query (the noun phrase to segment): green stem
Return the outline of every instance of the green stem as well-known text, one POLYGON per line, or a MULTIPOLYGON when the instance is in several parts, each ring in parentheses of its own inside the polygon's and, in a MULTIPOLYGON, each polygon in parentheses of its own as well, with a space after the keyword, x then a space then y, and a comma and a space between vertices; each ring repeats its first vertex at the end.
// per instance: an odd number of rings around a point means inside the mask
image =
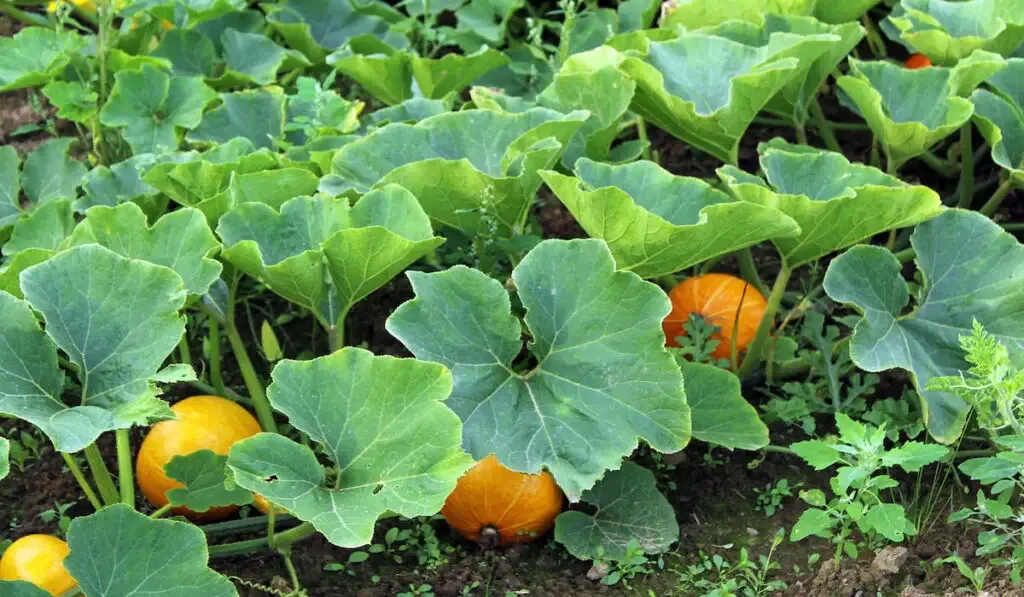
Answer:
POLYGON ((871 48, 877 59, 884 59, 888 57, 884 41, 873 22, 868 14, 862 16, 862 22, 866 32, 868 41, 871 48))
POLYGON ((276 525, 275 526, 276 518, 276 508, 272 505, 269 509, 267 517, 267 532, 268 546, 272 549, 276 549, 275 535, 276 525))
POLYGON ((346 309, 339 317, 334 326, 327 328, 328 341, 330 353, 334 353, 344 347, 345 343, 345 322, 347 317, 348 309, 346 309))
POLYGON ((208 329, 208 356, 210 368, 210 378, 214 389, 217 395, 227 397, 228 391, 224 383, 221 365, 221 342, 220 325, 218 321, 215 317, 210 316, 207 321, 208 329))
MULTIPOLYGON (((834 131, 869 132, 870 128, 867 124, 860 123, 840 122, 825 120, 825 124, 834 131)), ((765 126, 788 127, 793 127, 794 123, 782 119, 767 117, 759 117, 754 119, 754 124, 765 126)), ((822 117, 824 120, 824 113, 822 117)))
POLYGON ((645 119, 641 116, 637 116, 636 124, 638 137, 640 141, 644 143, 644 147, 642 155, 642 158, 646 160, 651 160, 651 151, 647 128, 645 119))
POLYGON ((958 173, 957 167, 946 160, 942 159, 930 152, 926 152, 918 156, 928 167, 941 176, 948 178, 953 178, 957 177, 958 173))
MULTIPOLYGON (((210 557, 224 557, 244 554, 262 550, 269 547, 268 537, 211 546, 209 550, 210 557)), ((279 549, 286 549, 295 543, 312 535, 317 532, 311 523, 302 523, 302 524, 286 531, 279 533, 275 536, 275 544, 279 549)))
POLYGON ((242 403, 253 407, 253 402, 250 398, 241 395, 229 388, 225 388, 225 393, 219 394, 217 389, 212 386, 201 381, 188 381, 187 384, 209 395, 219 395, 227 398, 233 401, 242 403))
POLYGON ((960 197, 958 207, 965 209, 970 209, 973 200, 974 180, 973 130, 970 119, 961 129, 961 168, 959 188, 959 193, 960 197))
POLYGON ((912 248, 897 252, 894 255, 901 264, 905 264, 911 261, 916 258, 916 251, 912 248))
MULTIPOLYGON (((774 378, 782 380, 789 379, 809 372, 813 366, 812 360, 815 353, 812 353, 809 357, 792 359, 775 365, 774 378)), ((852 336, 847 336, 833 343, 832 348, 832 357, 837 356, 843 346, 849 342, 852 336)))
MULTIPOLYGON (((210 524, 199 527, 207 536, 216 536, 243 531, 248 531, 260 528, 265 527, 268 521, 269 516, 254 516, 243 519, 240 519, 210 524)), ((278 525, 282 522, 296 520, 289 515, 280 515, 276 517, 278 525)))
POLYGON ((282 549, 287 548, 299 541, 309 537, 316 533, 316 530, 312 524, 308 522, 303 523, 291 529, 277 534, 275 539, 275 543, 278 549, 282 549))
POLYGON ((291 548, 286 548, 282 549, 277 549, 283 559, 291 581, 292 583, 292 589, 294 594, 298 594, 301 590, 297 572, 291 558, 291 548))
POLYGON ((797 141, 800 145, 809 145, 805 127, 801 124, 794 124, 794 128, 797 141))
POLYGON ((84 454, 92 472, 94 481, 103 499, 105 505, 111 505, 119 502, 120 497, 117 489, 109 472, 95 443, 94 443, 85 448, 84 454))
POLYGON ((1003 229, 1009 232, 1019 232, 1024 231, 1024 222, 1019 223, 1000 223, 1003 229))
POLYGON ((179 359, 182 364, 192 366, 192 360, 191 351, 188 342, 188 335, 187 330, 182 336, 178 344, 179 354, 179 359))
POLYGON ((810 103, 810 108, 811 116, 819 133, 827 148, 838 153, 842 153, 842 149, 834 133, 835 123, 831 123, 826 119, 823 111, 816 97, 810 103))
POLYGON ((96 511, 102 509, 103 505, 91 485, 86 478, 81 469, 70 454, 60 452, 69 470, 80 486, 87 499, 96 511))
POLYGON ((761 448, 766 452, 771 452, 784 454, 789 455, 796 455, 796 453, 790 448, 782 446, 768 445, 761 448))
POLYGON ((760 279, 752 254, 751 249, 748 247, 735 252, 740 270, 741 277, 746 281, 752 285, 763 295, 765 294, 765 289, 760 279))
POLYGON ((962 459, 992 456, 996 454, 996 450, 986 449, 978 449, 976 450, 959 450, 954 455, 954 459, 962 459))
POLYGON ((1000 207, 1002 203, 1015 186, 1015 182, 1012 176, 1003 182, 989 200, 983 206, 979 211, 984 215, 991 217, 1000 207))
POLYGON ((225 332, 246 386, 253 403, 257 416, 264 431, 278 433, 273 415, 273 411, 266 396, 264 388, 253 366, 235 323, 235 306, 237 295, 237 288, 240 277, 236 275, 229 291, 228 308, 228 315, 225 327, 225 332))
POLYGON ((118 466, 118 480, 120 488, 120 492, 121 502, 135 509, 135 496, 134 477, 132 465, 130 438, 128 429, 119 429, 115 431, 116 447, 118 466))
POLYGON ((764 343, 768 337, 792 272, 783 258, 781 267, 773 286, 764 315, 759 325, 754 340, 747 346, 747 354, 737 374, 741 379, 748 376, 761 361, 764 343))
POLYGON ((160 518, 170 511, 172 508, 171 504, 168 503, 158 509, 148 516, 152 519, 156 519, 160 518))

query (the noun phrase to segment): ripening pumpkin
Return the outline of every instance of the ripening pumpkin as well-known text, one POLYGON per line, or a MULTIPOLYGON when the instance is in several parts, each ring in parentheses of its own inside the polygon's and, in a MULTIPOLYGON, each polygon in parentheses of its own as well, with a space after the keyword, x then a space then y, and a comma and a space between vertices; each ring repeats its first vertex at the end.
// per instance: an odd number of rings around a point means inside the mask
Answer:
MULTIPOLYGON (((158 508, 168 504, 167 491, 183 486, 164 474, 164 467, 173 457, 207 449, 219 454, 227 454, 232 445, 261 431, 259 423, 247 410, 230 400, 213 396, 193 396, 171 406, 178 419, 159 422, 152 427, 143 441, 138 453, 136 463, 136 473, 141 490, 149 502, 158 508)), ((173 508, 172 512, 186 516, 190 519, 208 521, 226 518, 239 509, 235 506, 213 508, 201 513, 192 512, 185 508, 173 508)))
POLYGON ((526 474, 513 471, 503 466, 493 454, 480 461, 459 480, 455 489, 449 496, 441 512, 450 526, 463 536, 487 548, 518 543, 528 543, 545 534, 553 527, 555 517, 561 512, 563 495, 550 473, 526 474))
POLYGON ((906 60, 904 64, 906 68, 914 70, 931 67, 933 64, 927 56, 919 53, 915 53, 906 60))
POLYGON ((66 542, 53 536, 38 534, 23 536, 12 543, 7 549, 0 560, 0 581, 23 581, 28 582, 54 595, 60 595, 76 587, 77 583, 68 572, 63 563, 70 550, 66 542))
POLYGON ((712 338, 720 341, 712 354, 715 359, 731 359, 731 342, 735 335, 738 353, 742 352, 753 339, 767 307, 767 302, 760 292, 741 278, 725 274, 713 273, 687 279, 671 290, 669 294, 672 310, 662 323, 668 346, 679 346, 676 338, 685 336, 684 325, 689 319, 691 313, 697 313, 721 329, 712 338))
MULTIPOLYGON (((264 497, 258 494, 254 494, 254 500, 253 504, 258 511, 265 515, 270 514, 271 502, 264 497)), ((279 506, 275 506, 275 515, 287 514, 288 511, 279 506)))

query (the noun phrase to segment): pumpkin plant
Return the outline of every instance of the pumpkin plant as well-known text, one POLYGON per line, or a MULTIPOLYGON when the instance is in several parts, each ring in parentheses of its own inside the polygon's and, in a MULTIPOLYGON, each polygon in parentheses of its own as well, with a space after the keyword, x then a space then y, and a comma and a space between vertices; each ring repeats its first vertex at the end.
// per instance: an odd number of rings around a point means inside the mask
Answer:
POLYGON ((977 50, 984 50, 1008 56, 1024 42, 1024 5, 1018 0, 970 0, 960 1, 938 0, 901 0, 890 14, 882 23, 882 28, 892 39, 925 56, 937 64, 951 66, 964 59, 977 50))
POLYGON ((974 120, 981 132, 992 147, 992 159, 1005 170, 1008 176, 989 201, 981 208, 981 212, 991 216, 996 212, 1012 188, 1024 184, 1024 114, 1024 91, 1017 83, 1024 74, 1024 58, 1014 58, 1007 61, 1007 68, 987 79, 986 87, 977 90, 970 96, 975 108, 974 120))

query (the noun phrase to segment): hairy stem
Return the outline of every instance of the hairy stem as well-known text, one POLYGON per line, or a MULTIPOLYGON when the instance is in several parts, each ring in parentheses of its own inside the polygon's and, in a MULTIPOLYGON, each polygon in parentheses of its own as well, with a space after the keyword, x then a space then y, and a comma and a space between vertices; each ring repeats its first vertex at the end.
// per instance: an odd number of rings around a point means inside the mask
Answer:
POLYGON ((960 180, 958 190, 960 196, 958 206, 963 209, 970 209, 973 200, 974 182, 973 128, 970 120, 961 128, 961 167, 960 180))
POLYGON ((919 159, 925 163, 928 167, 941 176, 947 178, 955 178, 958 174, 958 170, 956 165, 946 160, 941 159, 933 153, 929 152, 925 152, 919 156, 919 159))
POLYGON ((160 518, 170 511, 172 508, 171 504, 168 503, 158 509, 148 516, 152 519, 156 519, 160 518))
POLYGON ((983 214, 990 217, 997 212, 1006 198, 1015 186, 1015 182, 1012 176, 1011 176, 999 186, 992 196, 983 206, 979 211, 983 214))
POLYGON ((103 499, 105 505, 111 505, 119 502, 120 497, 118 491, 97 447, 94 443, 85 448, 84 454, 92 472, 94 481, 103 499))
POLYGON ((115 431, 116 447, 118 466, 118 480, 120 488, 120 492, 121 502, 135 509, 135 496, 134 477, 132 465, 130 438, 128 429, 119 429, 115 431))
POLYGON ((810 103, 810 113, 820 136, 828 149, 838 153, 842 153, 842 148, 834 134, 834 130, 837 125, 828 121, 825 117, 824 113, 816 96, 810 103))
POLYGON ((208 357, 210 369, 210 378, 214 389, 217 395, 226 397, 228 391, 224 383, 221 364, 221 340, 220 325, 218 321, 215 317, 210 316, 207 321, 208 327, 208 357))
POLYGON ((270 403, 266 396, 265 390, 250 359, 235 323, 235 307, 239 277, 237 274, 230 287, 228 303, 228 315, 225 327, 225 331, 243 379, 253 403, 257 416, 264 431, 275 433, 278 432, 270 403))
POLYGON ((760 279, 752 254, 751 249, 748 247, 735 252, 735 255, 738 261, 741 277, 755 288, 763 295, 766 293, 763 285, 760 279))
POLYGON ((60 453, 67 467, 81 488, 87 499, 96 511, 102 509, 103 505, 95 491, 74 459, 70 454, 62 452, 60 453))
POLYGON ((754 339, 747 348, 747 354, 737 374, 741 379, 748 376, 761 361, 763 347, 773 324, 775 316, 779 308, 789 280, 793 272, 783 258, 781 267, 773 286, 764 315, 758 327, 754 339))

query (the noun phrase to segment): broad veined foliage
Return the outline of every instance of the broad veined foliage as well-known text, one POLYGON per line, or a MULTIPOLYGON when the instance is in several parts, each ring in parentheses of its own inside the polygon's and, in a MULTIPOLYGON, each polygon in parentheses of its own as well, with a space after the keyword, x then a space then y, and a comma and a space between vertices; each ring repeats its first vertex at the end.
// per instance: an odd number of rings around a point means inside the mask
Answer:
POLYGON ((979 51, 950 68, 936 67, 909 70, 902 65, 888 62, 862 62, 855 59, 850 60, 851 74, 838 78, 838 85, 846 94, 854 109, 863 116, 880 142, 890 161, 889 170, 894 171, 909 160, 925 152, 969 121, 973 113, 973 105, 965 98, 983 81, 1006 66, 1006 60, 995 54, 979 51), (918 98, 930 98, 923 102, 918 98))
POLYGON ((438 513, 459 478, 474 462, 460 449, 461 423, 443 403, 452 390, 452 375, 441 365, 414 360, 375 356, 363 349, 345 348, 331 355, 308 361, 283 361, 275 367, 268 393, 272 406, 289 417, 290 424, 309 435, 334 465, 327 471, 310 448, 277 434, 263 433, 233 445, 227 461, 237 484, 281 506, 300 519, 310 522, 333 544, 352 548, 371 542, 376 520, 388 511, 411 517, 438 513))
POLYGON ((800 226, 800 234, 771 239, 790 267, 797 267, 890 229, 912 226, 940 214, 943 209, 938 194, 926 186, 911 185, 871 167, 851 163, 841 154, 790 144, 779 138, 759 146, 760 161, 768 182, 728 165, 719 170, 719 175, 735 196, 744 201, 778 209, 793 219, 800 226))
POLYGON ((400 306, 387 321, 387 328, 420 359, 442 363, 452 371, 456 383, 448 406, 464 421, 463 446, 477 459, 493 453, 507 468, 531 474, 547 468, 572 502, 634 449, 640 437, 658 451, 675 452, 689 442, 691 422, 681 373, 665 346, 660 324, 669 311, 669 302, 661 290, 630 272, 617 272, 608 248, 601 240, 545 241, 536 246, 515 269, 511 277, 526 312, 525 321, 534 339, 529 348, 537 363, 526 367, 516 360, 522 349, 522 323, 512 314, 508 292, 495 280, 478 271, 461 266, 433 274, 408 272, 417 298, 400 306))
POLYGON ((909 371, 922 398, 922 409, 929 432, 942 443, 954 442, 960 435, 969 413, 969 406, 954 394, 925 389, 932 378, 958 375, 969 367, 963 356, 958 337, 970 334, 974 320, 1008 347, 1017 367, 1024 366, 1024 318, 1019 317, 1024 298, 1024 247, 992 221, 978 213, 952 210, 918 226, 910 238, 924 282, 912 311, 906 312, 912 295, 901 274, 902 265, 887 249, 864 245, 851 249, 831 263, 824 280, 825 291, 833 300, 854 306, 862 316, 855 329, 850 349, 852 360, 867 371, 880 371, 897 367, 909 371))
POLYGON ((69 155, 74 139, 66 137, 47 140, 27 155, 23 167, 17 151, 11 145, 0 147, 0 242, 6 241, 13 225, 29 216, 36 207, 58 199, 74 200, 77 196, 77 188, 86 172, 86 167, 69 155), (28 201, 23 206, 22 193, 28 201))
POLYGON ((972 54, 976 50, 985 50, 1008 56, 1024 42, 1024 0, 902 0, 882 23, 883 28, 891 38, 926 56, 937 64, 952 65, 972 54))
POLYGON ((356 3, 349 0, 291 0, 286 3, 266 3, 269 23, 285 40, 291 47, 301 52, 314 63, 323 63, 328 54, 347 45, 369 51, 386 51, 390 48, 403 48, 408 46, 408 40, 400 34, 390 31, 390 24, 403 18, 401 14, 383 2, 372 0, 356 3))
POLYGON ((321 189, 327 183, 335 193, 349 188, 365 193, 375 186, 396 183, 412 192, 435 223, 452 227, 469 235, 487 231, 481 227, 485 218, 495 224, 499 235, 508 236, 521 228, 541 181, 539 170, 554 166, 570 140, 590 114, 578 111, 566 115, 548 109, 536 108, 520 113, 502 113, 490 110, 469 110, 430 117, 414 125, 399 123, 389 124, 361 140, 350 143, 337 152, 332 165, 333 176, 321 180, 321 189))
POLYGON ((747 43, 705 31, 681 31, 676 38, 666 39, 664 34, 653 36, 633 34, 612 40, 611 44, 624 53, 619 67, 637 83, 631 109, 685 142, 729 164, 737 163, 739 142, 758 113, 788 85, 807 73, 800 64, 811 64, 840 39, 831 35, 801 35, 785 32, 770 33, 767 40, 747 43))
POLYGON ((249 84, 268 85, 273 83, 279 71, 311 64, 304 55, 295 50, 286 50, 259 31, 244 31, 232 27, 216 32, 220 36, 217 44, 201 29, 175 29, 168 31, 150 55, 169 60, 175 75, 186 77, 204 77, 210 85, 218 88, 235 87, 249 84))
POLYGON ((449 54, 439 58, 423 58, 410 51, 391 50, 386 53, 357 53, 349 47, 327 56, 327 62, 362 85, 380 100, 390 105, 398 104, 417 96, 439 99, 452 92, 460 91, 482 75, 508 63, 509 59, 503 54, 490 48, 484 47, 474 53, 465 55, 449 54))
POLYGON ((26 27, 13 36, 0 38, 0 54, 3 58, 0 68, 0 92, 44 85, 67 65, 73 55, 88 43, 88 38, 73 33, 59 32, 49 28, 39 27, 26 27))
POLYGON ((727 2, 716 0, 683 0, 673 3, 675 5, 662 20, 660 24, 661 28, 674 28, 680 25, 688 29, 695 29, 703 27, 718 25, 727 21, 739 20, 761 25, 769 14, 800 16, 808 16, 813 14, 818 3, 827 4, 832 0, 738 0, 727 2))
POLYGON ((986 139, 992 145, 992 157, 995 162, 1012 173, 1020 182, 1024 182, 1024 84, 1024 58, 1014 58, 1007 61, 1007 68, 995 74, 987 82, 995 91, 980 88, 972 94, 971 99, 975 107, 974 121, 986 139))
POLYGON ((846 23, 858 20, 873 7, 879 4, 884 0, 850 0, 841 2, 832 0, 819 0, 813 15, 819 20, 826 23, 835 24, 846 23))
POLYGON ((157 398, 154 382, 162 379, 158 369, 179 340, 185 327, 179 312, 187 296, 183 280, 170 269, 121 256, 101 246, 92 244, 69 249, 20 273, 24 301, 0 291, 4 316, 0 326, 0 411, 36 424, 51 440, 58 451, 71 452, 81 450, 105 431, 146 423, 170 412, 165 402, 157 398), (78 405, 71 406, 62 401, 64 374, 57 366, 57 347, 67 354, 82 384, 78 405), (40 312, 47 326, 44 332, 31 311, 40 312))
POLYGON ((83 195, 72 204, 76 212, 83 213, 91 207, 100 206, 114 207, 125 202, 137 203, 150 221, 154 221, 166 212, 170 197, 161 194, 156 188, 142 180, 142 174, 158 163, 158 157, 152 154, 141 154, 107 167, 100 165, 95 167, 86 174, 82 183, 83 195))
POLYGON ((550 171, 541 172, 544 180, 571 212, 589 236, 605 240, 615 258, 617 269, 632 271, 645 278, 653 278, 677 272, 710 259, 771 239, 798 234, 800 230, 795 221, 774 207, 738 200, 699 179, 674 176, 652 162, 642 161, 617 166, 581 159, 576 164, 576 178, 550 171))
POLYGON ((186 135, 186 139, 192 143, 207 145, 223 144, 238 137, 246 137, 256 148, 270 148, 274 146, 274 140, 283 136, 286 119, 286 105, 285 96, 279 90, 248 90, 220 94, 221 104, 202 115, 202 121, 186 135))
POLYGON ((397 185, 385 185, 365 195, 352 208, 346 197, 297 197, 282 204, 279 209, 263 203, 242 203, 222 217, 217 230, 225 245, 224 257, 241 270, 265 283, 277 294, 310 310, 327 330, 336 330, 354 304, 389 281, 406 267, 442 243, 443 239, 434 236, 427 216, 413 195, 397 185))
POLYGON ((797 74, 766 104, 764 109, 801 126, 808 119, 808 109, 825 80, 865 35, 864 29, 857 23, 846 23, 838 25, 827 25, 809 17, 787 17, 769 14, 764 17, 764 25, 759 27, 748 23, 732 21, 709 30, 716 34, 752 46, 765 46, 771 43, 773 34, 784 33, 826 43, 801 52, 797 74))
POLYGON ((246 6, 245 0, 134 0, 130 2, 123 2, 122 14, 126 16, 134 15, 145 11, 164 21, 174 22, 180 15, 186 17, 187 24, 192 25, 200 24, 243 10, 246 6))

